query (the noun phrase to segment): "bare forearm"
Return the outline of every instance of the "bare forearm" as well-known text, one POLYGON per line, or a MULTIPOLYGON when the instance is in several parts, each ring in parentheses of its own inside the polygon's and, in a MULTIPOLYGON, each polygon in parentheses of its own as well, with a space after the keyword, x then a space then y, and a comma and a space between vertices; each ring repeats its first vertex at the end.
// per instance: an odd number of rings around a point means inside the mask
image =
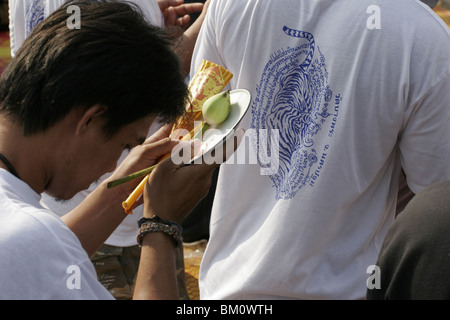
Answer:
POLYGON ((135 288, 133 299, 138 300, 173 300, 178 299, 178 293, 176 275, 175 246, 174 240, 164 233, 148 233, 143 239, 140 263, 135 288))
POLYGON ((188 75, 190 71, 191 65, 192 56, 197 39, 205 16, 206 12, 202 12, 202 13, 192 25, 186 30, 182 36, 182 51, 179 55, 181 60, 183 64, 185 75, 188 75))
POLYGON ((180 58, 183 68, 183 72, 185 76, 189 75, 193 50, 192 41, 195 45, 195 40, 194 40, 188 35, 184 34, 180 37, 182 37, 182 46, 178 54, 180 58))

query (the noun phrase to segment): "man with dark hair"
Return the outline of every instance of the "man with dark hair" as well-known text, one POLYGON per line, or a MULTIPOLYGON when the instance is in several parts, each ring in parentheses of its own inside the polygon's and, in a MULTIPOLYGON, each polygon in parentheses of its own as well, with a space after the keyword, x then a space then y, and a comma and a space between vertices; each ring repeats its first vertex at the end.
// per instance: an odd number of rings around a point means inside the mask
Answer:
MULTIPOLYGON (((125 217, 121 203, 136 186, 138 181, 107 189, 108 182, 154 164, 179 142, 167 138, 169 126, 164 127, 150 138, 146 139, 149 127, 156 118, 169 122, 183 114, 188 95, 177 56, 171 51, 172 41, 163 30, 149 25, 136 7, 126 3, 99 1, 78 1, 62 6, 34 29, 5 71, 0 81, 0 259, 0 299, 107 299, 113 296, 97 281, 94 268, 89 258, 125 217), (113 173, 75 209, 60 219, 38 203, 43 191, 62 200, 69 199, 104 174, 114 169, 123 149, 134 149, 113 173), (80 7, 81 29, 67 28, 67 5, 80 7)), ((144 230, 139 240, 142 247, 142 255, 134 298, 177 298, 174 251, 179 232, 178 225, 167 221, 180 221, 208 191, 213 170, 217 165, 177 166, 168 158, 151 174, 144 193, 144 215, 152 227, 144 230)))
MULTIPOLYGON (((149 26, 140 13, 134 10, 121 12, 120 8, 124 7, 124 3, 114 3, 110 5, 102 1, 97 1, 96 6, 106 5, 102 12, 106 19, 99 19, 87 9, 82 12, 82 28, 73 30, 65 26, 71 15, 62 9, 54 15, 52 23, 39 24, 26 43, 18 50, 17 57, 6 70, 1 84, 4 89, 0 94, 0 99, 3 103, 2 109, 11 113, 17 112, 26 135, 45 130, 67 114, 74 105, 88 107, 95 103, 108 106, 105 111, 108 120, 104 127, 106 135, 110 135, 122 126, 136 120, 149 113, 160 114, 165 120, 172 121, 183 112, 187 90, 178 71, 180 67, 178 59, 170 49, 171 39, 158 29, 149 26), (136 21, 133 26, 128 22, 133 14, 136 21), (174 84, 165 88, 165 82, 174 84), (35 117, 28 117, 29 112, 33 113, 35 117), (174 108, 165 108, 169 104, 174 108), (49 79, 45 83, 42 79, 49 79)), ((79 2, 80 9, 93 7, 79 2)))

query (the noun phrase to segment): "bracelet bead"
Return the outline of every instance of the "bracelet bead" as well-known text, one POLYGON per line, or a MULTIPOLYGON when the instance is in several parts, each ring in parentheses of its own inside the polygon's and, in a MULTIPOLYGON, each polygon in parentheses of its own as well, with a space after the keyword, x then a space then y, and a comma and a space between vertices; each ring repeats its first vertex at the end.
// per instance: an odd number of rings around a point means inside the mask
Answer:
POLYGON ((167 221, 163 220, 157 216, 152 217, 154 218, 140 218, 138 222, 139 229, 137 237, 137 242, 139 246, 142 246, 143 239, 146 234, 151 233, 158 232, 162 232, 170 236, 175 240, 177 245, 182 244, 183 240, 182 235, 183 229, 180 225, 176 223, 171 221, 167 221))

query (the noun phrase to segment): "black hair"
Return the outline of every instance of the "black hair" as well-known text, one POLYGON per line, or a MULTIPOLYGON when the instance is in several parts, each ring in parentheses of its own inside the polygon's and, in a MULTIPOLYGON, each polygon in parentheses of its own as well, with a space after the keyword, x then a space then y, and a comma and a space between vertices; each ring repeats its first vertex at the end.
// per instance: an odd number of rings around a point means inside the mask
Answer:
POLYGON ((145 19, 137 6, 123 1, 84 0, 80 1, 70 1, 57 10, 37 26, 25 41, 5 70, 0 80, 0 110, 8 113, 23 126, 25 136, 45 131, 67 115, 74 108, 87 108, 96 104, 106 105, 104 133, 107 137, 111 137, 123 126, 148 115, 158 116, 162 122, 172 122, 184 113, 189 93, 182 74, 180 60, 173 50, 174 40, 166 30, 149 24, 145 19), (72 13, 67 11, 68 5, 77 5, 80 9, 80 29, 70 28, 67 22, 72 13))

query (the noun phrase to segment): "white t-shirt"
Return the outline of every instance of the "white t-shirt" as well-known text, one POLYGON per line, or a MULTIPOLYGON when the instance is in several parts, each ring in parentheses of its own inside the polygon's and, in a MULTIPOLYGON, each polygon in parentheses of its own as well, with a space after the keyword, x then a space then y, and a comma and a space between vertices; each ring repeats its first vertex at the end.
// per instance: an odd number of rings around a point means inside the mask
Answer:
POLYGON ((4 169, 0 169, 0 299, 4 300, 27 299, 39 300, 94 299, 114 299, 111 295, 97 279, 96 272, 87 254, 75 234, 56 215, 39 205, 40 196, 25 183, 14 176, 4 169))
MULTIPOLYGON (((10 23, 11 53, 13 57, 20 46, 21 46, 26 36, 28 36, 35 26, 56 9, 66 2, 65 0, 55 0, 17 1, 9 0, 10 12, 10 23)), ((126 247, 136 245, 137 221, 142 215, 142 205, 134 210, 133 215, 127 215, 124 220, 105 242, 107 245, 126 247)), ((69 201, 60 201, 45 194, 42 195, 42 204, 56 214, 62 216, 71 210, 84 200, 87 195, 98 186, 98 183, 93 183, 88 190, 82 191, 69 201)), ((131 0, 130 2, 137 4, 142 10, 148 21, 154 25, 164 27, 164 21, 158 4, 156 0, 131 0)), ((154 132, 159 125, 157 123, 150 132, 154 132)), ((121 159, 129 153, 125 151, 121 159)), ((105 175, 103 179, 109 176, 105 175)))
MULTIPOLYGON (((36 25, 68 0, 35 0, 31 1, 19 0, 9 0, 9 22, 10 38, 11 54, 13 57, 22 44, 25 38, 29 35, 36 25)), ((164 23, 158 4, 156 0, 130 0, 140 7, 150 23, 163 27, 164 23)))
POLYGON ((285 0, 281 1, 251 0, 213 0, 198 38, 191 69, 196 72, 203 58, 221 65, 235 74, 230 83, 230 89, 248 89, 252 95, 252 103, 240 126, 247 130, 247 136, 230 162, 221 167, 210 225, 210 239, 202 261, 199 278, 201 299, 364 299, 371 266, 375 264, 386 230, 394 219, 400 168, 405 170, 409 186, 415 193, 432 182, 450 179, 450 127, 449 123, 450 93, 450 36, 448 28, 428 7, 418 1, 344 0, 327 1, 285 0), (273 133, 270 153, 266 132, 273 133))

